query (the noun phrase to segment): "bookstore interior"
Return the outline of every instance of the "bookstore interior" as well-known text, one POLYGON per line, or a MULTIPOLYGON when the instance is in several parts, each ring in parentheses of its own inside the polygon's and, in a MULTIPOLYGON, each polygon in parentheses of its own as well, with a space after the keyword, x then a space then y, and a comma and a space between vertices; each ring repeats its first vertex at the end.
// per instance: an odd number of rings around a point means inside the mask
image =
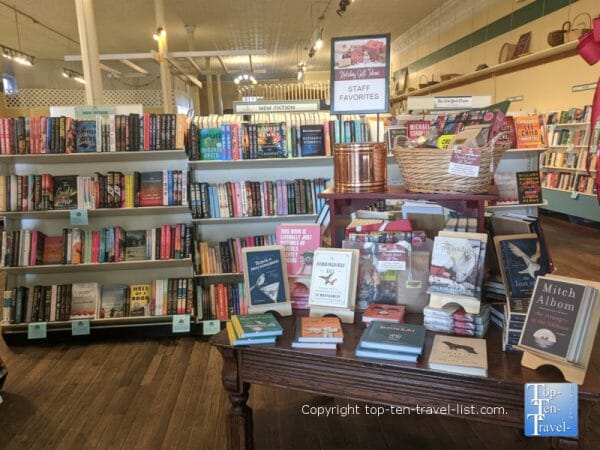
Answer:
POLYGON ((241 449, 600 448, 600 340, 595 340, 600 319, 600 9, 599 0, 232 0, 227 2, 180 0, 0 0, 0 294, 0 449, 94 448, 241 449))

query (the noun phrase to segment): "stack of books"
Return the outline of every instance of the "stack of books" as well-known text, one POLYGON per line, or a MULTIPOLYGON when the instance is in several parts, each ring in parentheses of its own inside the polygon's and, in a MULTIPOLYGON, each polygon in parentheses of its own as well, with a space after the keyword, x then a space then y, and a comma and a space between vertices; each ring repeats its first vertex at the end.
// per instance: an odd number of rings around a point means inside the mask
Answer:
POLYGON ((453 304, 449 304, 441 308, 435 308, 430 306, 426 306, 423 311, 425 327, 429 330, 439 332, 468 336, 483 337, 487 331, 490 322, 491 308, 489 304, 482 305, 478 314, 470 314, 465 312, 460 306, 453 304))
POLYGON ((342 343, 344 336, 340 320, 336 317, 299 317, 296 329, 295 339, 292 343, 292 348, 317 349, 324 349, 335 350, 338 343, 342 343))
POLYGON ((373 321, 369 327, 365 329, 357 347, 355 353, 357 357, 374 358, 396 361, 417 362, 418 357, 422 354, 426 332, 425 327, 418 325, 393 323, 377 321, 373 321))
POLYGON ((514 347, 519 343, 529 306, 530 300, 516 299, 509 299, 504 306, 503 339, 503 347, 504 351, 521 351, 518 347, 514 347))
POLYGON ((274 344, 276 341, 276 337, 283 334, 283 329, 272 313, 264 313, 262 314, 236 315, 231 316, 231 321, 226 324, 227 331, 230 343, 233 346, 243 345, 274 344))
POLYGON ((363 324, 368 327, 373 321, 389 322, 394 323, 404 323, 405 305, 370 304, 363 314, 362 319, 363 324))

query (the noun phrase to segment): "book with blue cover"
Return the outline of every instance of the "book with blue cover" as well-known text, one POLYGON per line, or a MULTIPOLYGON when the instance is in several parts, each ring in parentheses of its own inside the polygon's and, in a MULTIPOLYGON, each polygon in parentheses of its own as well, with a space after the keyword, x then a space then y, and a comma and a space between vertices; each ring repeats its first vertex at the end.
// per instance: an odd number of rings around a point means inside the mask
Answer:
POLYGON ((76 153, 95 152, 97 151, 96 144, 96 120, 78 120, 76 123, 76 153))
POLYGON ((409 353, 414 355, 418 355, 422 353, 426 331, 424 326, 412 324, 405 324, 377 321, 373 321, 369 327, 364 331, 359 343, 358 349, 365 350, 380 350, 394 352, 409 353))
POLYGON ((236 315, 232 316, 231 321, 234 331, 239 338, 275 337, 283 334, 283 329, 272 313, 264 313, 260 314, 236 315))
POLYGON ((300 125, 300 133, 301 155, 302 157, 311 156, 325 156, 324 134, 323 125, 300 125))
POLYGON ((355 355, 358 357, 371 358, 389 360, 403 362, 417 362, 419 355, 417 354, 405 353, 394 351, 377 350, 358 347, 355 352, 355 355))
POLYGON ((235 346, 242 345, 272 344, 276 343, 276 337, 274 336, 259 337, 253 338, 242 338, 238 336, 233 326, 232 322, 227 322, 226 327, 229 340, 231 345, 235 346))

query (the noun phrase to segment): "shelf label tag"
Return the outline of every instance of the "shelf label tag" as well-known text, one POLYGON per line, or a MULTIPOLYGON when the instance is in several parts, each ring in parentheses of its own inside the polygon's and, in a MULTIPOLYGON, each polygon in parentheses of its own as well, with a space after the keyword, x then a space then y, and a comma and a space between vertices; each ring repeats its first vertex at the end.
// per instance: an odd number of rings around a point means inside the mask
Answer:
POLYGON ((567 152, 572 152, 574 148, 574 144, 573 143, 569 143, 571 144, 568 144, 567 148, 567 152))
POLYGON ((577 199, 579 195, 579 192, 578 191, 575 191, 571 192, 570 198, 573 199, 577 199))
POLYGON ((70 213, 70 223, 71 225, 82 226, 87 226, 89 222, 88 221, 88 213, 87 209, 77 209, 75 210, 71 210, 70 213))
POLYGON ((219 320, 207 320, 202 322, 203 324, 203 334, 206 335, 213 335, 218 333, 221 329, 221 325, 219 320))
POLYGON ((190 332, 190 314, 184 314, 182 315, 173 315, 172 320, 172 333, 186 333, 190 332))
POLYGON ((45 339, 47 336, 47 322, 35 322, 33 323, 29 323, 28 326, 27 335, 28 339, 45 339))
POLYGON ((86 319, 82 320, 82 319, 71 320, 72 336, 85 335, 90 335, 90 320, 86 319))

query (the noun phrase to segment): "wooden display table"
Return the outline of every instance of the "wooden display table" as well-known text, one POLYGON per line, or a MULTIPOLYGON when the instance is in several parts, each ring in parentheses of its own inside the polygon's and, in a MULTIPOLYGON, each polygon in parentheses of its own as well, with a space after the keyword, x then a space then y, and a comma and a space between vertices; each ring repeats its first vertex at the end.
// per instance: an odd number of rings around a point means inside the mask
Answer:
POLYGON ((343 219, 348 217, 354 211, 365 208, 379 200, 395 199, 418 200, 428 200, 439 204, 444 207, 454 210, 467 217, 475 217, 478 221, 478 232, 484 232, 484 216, 486 203, 497 199, 497 195, 493 193, 481 194, 446 194, 418 193, 409 191, 403 186, 389 185, 385 192, 371 193, 343 193, 335 192, 332 186, 319 193, 319 197, 327 200, 330 208, 330 220, 332 243, 332 247, 340 247, 344 229, 347 224, 343 219))
MULTIPOLYGON (((380 360, 355 358, 354 351, 363 329, 359 324, 343 325, 345 338, 336 351, 292 349, 291 344, 294 335, 295 317, 279 319, 285 334, 278 338, 276 346, 231 347, 224 330, 210 341, 221 353, 223 360, 222 381, 232 403, 227 419, 228 449, 253 449, 252 411, 246 404, 251 383, 383 405, 411 407, 439 407, 447 405, 460 405, 455 412, 447 415, 501 425, 523 428, 524 382, 564 382, 562 376, 554 369, 531 370, 520 365, 521 353, 504 353, 501 349, 501 331, 492 326, 487 334, 488 378, 483 378, 435 372, 426 368, 434 334, 428 330, 424 354, 418 363, 399 363, 380 360), (467 413, 490 407, 502 408, 502 413, 486 415, 467 413)), ((584 443, 590 409, 600 401, 600 377, 598 364, 590 364, 585 384, 579 387, 579 442, 584 443)), ((578 440, 553 438, 551 442, 554 448, 578 448, 578 440)), ((407 322, 417 323, 423 319, 421 315, 408 315, 407 322)), ((596 346, 592 358, 600 362, 600 347, 596 346)))

